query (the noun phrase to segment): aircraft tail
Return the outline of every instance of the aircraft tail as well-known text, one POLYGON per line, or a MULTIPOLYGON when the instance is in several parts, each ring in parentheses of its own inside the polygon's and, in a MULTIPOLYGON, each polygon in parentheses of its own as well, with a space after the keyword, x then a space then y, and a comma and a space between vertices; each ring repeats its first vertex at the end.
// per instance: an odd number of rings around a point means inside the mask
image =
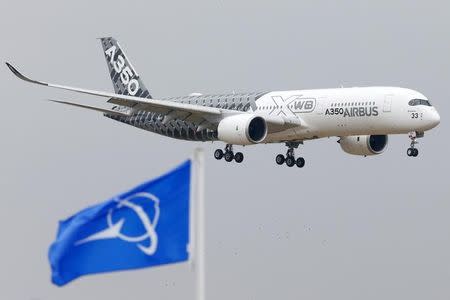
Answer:
POLYGON ((120 94, 152 99, 152 97, 134 68, 117 41, 111 37, 103 37, 105 38, 100 38, 113 86, 116 94, 120 94))

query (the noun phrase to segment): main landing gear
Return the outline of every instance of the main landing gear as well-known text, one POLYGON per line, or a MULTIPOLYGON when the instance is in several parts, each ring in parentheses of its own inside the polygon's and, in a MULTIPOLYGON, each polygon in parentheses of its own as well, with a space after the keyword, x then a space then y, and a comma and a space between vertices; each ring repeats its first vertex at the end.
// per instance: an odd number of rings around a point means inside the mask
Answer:
POLYGON ((285 163, 288 167, 292 167, 295 165, 300 168, 303 168, 305 164, 305 159, 302 157, 295 159, 294 152, 294 148, 298 148, 298 147, 300 143, 296 142, 289 142, 285 144, 288 148, 288 150, 286 154, 286 158, 283 154, 278 154, 276 157, 276 162, 279 166, 285 163))
POLYGON ((423 132, 422 134, 415 132, 410 132, 409 135, 409 137, 411 140, 410 148, 407 149, 407 156, 412 157, 417 157, 419 153, 419 150, 414 146, 419 143, 415 140, 417 140, 417 138, 423 137, 423 132))
POLYGON ((214 156, 217 160, 221 160, 223 158, 226 160, 224 161, 231 162, 234 158, 235 162, 240 163, 244 160, 244 156, 243 153, 239 152, 234 153, 233 150, 232 146, 231 144, 227 144, 224 151, 221 149, 219 149, 215 150, 214 155, 214 156))

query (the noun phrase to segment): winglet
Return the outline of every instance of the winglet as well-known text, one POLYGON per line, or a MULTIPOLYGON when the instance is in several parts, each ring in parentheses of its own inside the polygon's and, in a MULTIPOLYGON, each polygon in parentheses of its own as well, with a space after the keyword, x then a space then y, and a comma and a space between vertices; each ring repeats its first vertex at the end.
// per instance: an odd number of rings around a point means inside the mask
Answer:
POLYGON ((10 63, 6 62, 5 62, 7 66, 11 71, 14 75, 21 79, 25 81, 42 85, 48 86, 48 84, 46 83, 34 80, 31 79, 27 77, 22 74, 13 66, 10 63))

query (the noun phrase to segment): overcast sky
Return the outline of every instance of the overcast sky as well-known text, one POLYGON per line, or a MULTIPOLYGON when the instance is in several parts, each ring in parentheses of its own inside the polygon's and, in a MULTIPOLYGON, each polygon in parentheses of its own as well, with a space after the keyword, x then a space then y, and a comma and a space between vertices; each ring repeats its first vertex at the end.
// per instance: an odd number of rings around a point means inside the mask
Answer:
POLYGON ((30 85, 15 78, 5 66, 0 67, 2 113, 0 120, 1 147, 0 200, 0 298, 9 300, 194 299, 193 276, 186 264, 81 278, 63 288, 51 286, 47 250, 54 238, 58 221, 87 206, 102 201, 143 181, 159 175, 189 157, 196 146, 203 146, 207 155, 207 299, 288 299, 374 299, 450 299, 450 211, 449 160, 450 6, 448 1, 199 1, 44 1, 7 1, 0 19, 0 58, 15 63, 21 71, 37 79, 100 90, 113 91, 98 37, 113 36, 117 38, 154 97, 187 95, 192 92, 210 93, 351 86, 388 85, 413 88, 425 94, 440 111, 441 124, 419 141, 420 156, 416 159, 405 156, 410 142, 406 135, 390 137, 389 149, 380 156, 367 158, 351 156, 342 151, 334 138, 304 143, 300 151, 307 161, 304 169, 281 167, 275 164, 275 155, 286 151, 284 145, 262 145, 243 148, 246 160, 241 165, 214 160, 212 153, 224 143, 194 143, 174 140, 106 119, 101 114, 42 101, 50 97, 99 105, 102 99, 30 85))

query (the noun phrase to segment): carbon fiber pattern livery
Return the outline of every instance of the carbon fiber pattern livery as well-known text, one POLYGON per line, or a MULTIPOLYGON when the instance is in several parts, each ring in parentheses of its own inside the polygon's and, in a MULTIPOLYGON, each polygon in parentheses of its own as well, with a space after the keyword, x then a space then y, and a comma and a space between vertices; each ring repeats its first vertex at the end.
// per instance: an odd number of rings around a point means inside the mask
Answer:
MULTIPOLYGON (((167 114, 144 111, 139 111, 128 117, 108 114, 103 114, 107 117, 135 127, 173 138, 192 141, 213 141, 217 140, 217 130, 207 129, 203 129, 199 127, 206 120, 191 121, 187 118, 175 118, 167 122, 163 122, 167 114)), ((189 96, 164 98, 162 100, 206 106, 240 111, 256 110, 256 100, 267 93, 262 92, 260 93, 245 93, 235 94, 207 95, 189 96)), ((124 107, 117 106, 112 109, 119 111, 126 112, 124 107)))
POLYGON ((166 136, 183 140, 196 141, 213 141, 217 140, 217 131, 213 130, 205 129, 198 131, 198 125, 193 123, 177 119, 172 120, 166 123, 163 122, 164 118, 163 114, 142 111, 139 112, 129 117, 125 117, 113 115, 105 114, 106 117, 110 118, 123 123, 155 133, 166 136))
POLYGON ((267 93, 235 93, 233 94, 209 95, 186 96, 180 97, 172 97, 162 99, 165 100, 183 103, 190 104, 213 107, 232 110, 243 111, 247 111, 251 108, 256 111, 256 100, 267 93))
MULTIPOLYGON (((174 116, 172 111, 165 111, 151 112, 144 110, 135 110, 131 116, 104 113, 106 117, 149 131, 166 136, 185 140, 204 141, 212 141, 217 140, 217 132, 215 127, 209 126, 208 121, 197 116, 185 115, 178 115, 174 116)), ((135 96, 145 98, 152 98, 149 92, 116 40, 111 37, 100 38, 115 93, 119 94, 135 96)), ((189 96, 164 98, 159 99, 174 102, 219 108, 231 110, 242 111, 255 110, 256 106, 255 101, 266 93, 232 93, 234 94, 211 95, 193 95, 189 96)), ((119 104, 112 109, 120 113, 128 114, 134 110, 132 108, 119 104)), ((107 102, 115 103, 114 99, 111 99, 107 102)))
POLYGON ((100 38, 109 71, 115 93, 119 94, 135 96, 145 98, 152 98, 149 91, 145 86, 138 74, 116 40, 111 37, 106 37, 104 38, 100 38), (130 80, 136 80, 137 84, 132 86, 137 87, 137 91, 130 92, 130 85, 125 83, 130 82, 130 80), (127 68, 129 69, 124 76, 123 72, 127 68))

